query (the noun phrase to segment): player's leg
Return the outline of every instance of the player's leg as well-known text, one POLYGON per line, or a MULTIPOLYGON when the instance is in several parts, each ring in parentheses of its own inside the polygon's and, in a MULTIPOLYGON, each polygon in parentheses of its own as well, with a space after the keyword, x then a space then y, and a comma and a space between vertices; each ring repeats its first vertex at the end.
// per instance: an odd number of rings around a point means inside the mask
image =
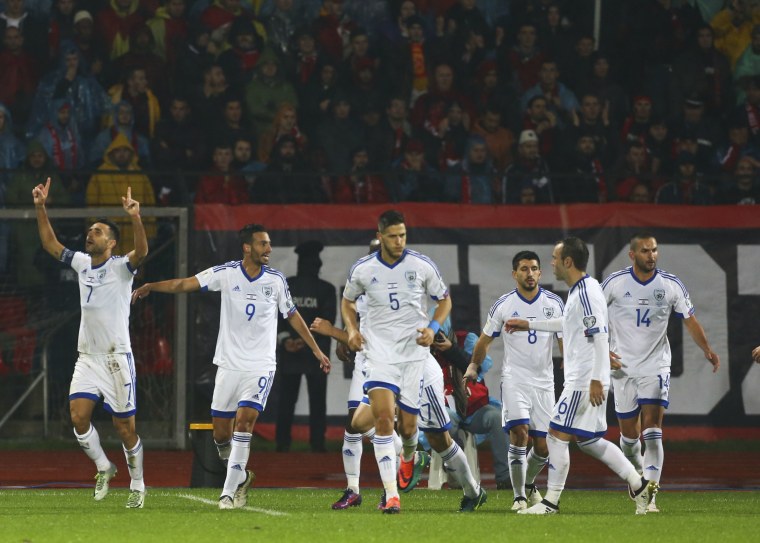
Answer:
POLYGON ((370 406, 375 425, 375 434, 373 441, 375 455, 386 498, 386 507, 390 507, 387 512, 398 512, 400 508, 399 496, 396 479, 396 470, 395 451, 393 434, 394 430, 395 398, 395 392, 387 388, 377 387, 368 391, 370 406))
POLYGON ((493 405, 487 404, 472 414, 470 421, 465 428, 473 434, 486 434, 492 452, 495 480, 498 488, 506 488, 511 484, 508 457, 508 438, 503 429, 501 410, 493 405))
POLYGON ((114 412, 113 423, 116 430, 121 439, 124 453, 129 473, 131 478, 130 487, 130 494, 127 501, 126 508, 143 508, 146 490, 143 475, 144 472, 143 467, 144 456, 142 443, 136 431, 135 420, 134 415, 126 417, 122 417, 114 412))
POLYGON ((212 432, 215 445, 217 449, 219 458, 226 469, 232 446, 232 437, 236 411, 226 412, 216 411, 212 418, 212 432))
POLYGON ((473 475, 464 452, 451 437, 448 431, 438 432, 426 431, 425 435, 433 450, 441 456, 447 473, 452 476, 463 489, 464 495, 459 508, 459 512, 471 512, 481 507, 487 500, 486 492, 475 479, 473 475))
MULTIPOLYGON (((363 433, 354 428, 352 424, 353 419, 358 406, 352 406, 351 400, 349 400, 348 416, 346 421, 342 451, 343 466, 347 482, 347 486, 343 494, 339 500, 332 504, 332 509, 337 510, 347 509, 349 507, 361 505, 362 500, 359 486, 360 476, 361 458, 363 451, 363 433)), ((370 428, 372 424, 371 411, 368 421, 370 428)), ((365 410, 369 411, 368 406, 365 410)))
POLYGON ((285 452, 290 449, 292 436, 291 433, 295 410, 299 395, 301 379, 302 373, 287 373, 279 372, 277 379, 279 383, 279 395, 277 405, 277 412, 275 434, 276 446, 277 452, 285 452))
MULTIPOLYGON (((651 404, 644 404, 642 407, 641 417, 642 425, 645 429, 642 433, 646 446, 644 456, 644 478, 654 481, 658 486, 658 491, 663 467, 664 455, 662 425, 665 407, 661 405, 651 404)), ((653 497, 651 502, 648 506, 647 512, 659 512, 659 508, 655 505, 655 497, 653 497)))
POLYGON ((632 463, 639 473, 643 473, 642 458, 642 450, 640 438, 640 433, 638 395, 635 378, 625 377, 623 378, 613 378, 611 383, 614 391, 615 408, 620 430, 620 448, 627 459, 632 463))
POLYGON ((513 424, 518 421, 508 421, 507 425, 510 440, 508 450, 508 457, 510 473, 510 477, 512 484, 514 499, 512 510, 519 510, 527 507, 527 503, 525 485, 527 470, 527 448, 529 440, 529 425, 526 423, 513 424))
POLYGON ((326 403, 327 381, 327 374, 321 371, 306 374, 307 386, 309 401, 310 447, 313 452, 326 452, 325 444, 326 422, 326 403))
POLYGON ((547 437, 554 404, 554 389, 547 390, 531 387, 529 393, 531 401, 529 436, 533 439, 533 445, 527 455, 526 482, 526 496, 529 507, 541 502, 542 497, 535 483, 535 479, 547 463, 549 457, 547 442, 547 437))

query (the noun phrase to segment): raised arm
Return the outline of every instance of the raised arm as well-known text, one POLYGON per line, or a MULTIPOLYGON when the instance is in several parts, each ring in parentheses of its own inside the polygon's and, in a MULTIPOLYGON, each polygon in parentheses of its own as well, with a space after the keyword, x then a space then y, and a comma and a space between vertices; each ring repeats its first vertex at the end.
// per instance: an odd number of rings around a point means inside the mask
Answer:
POLYGON ((131 187, 128 187, 126 197, 122 197, 123 208, 130 217, 132 224, 134 236, 134 249, 127 254, 130 265, 135 270, 142 262, 148 254, 148 243, 144 227, 140 215, 140 203, 131 197, 131 187))
POLYGON ((35 207, 39 233, 42 245, 46 252, 47 252, 57 259, 60 260, 64 247, 57 239, 51 225, 47 214, 45 205, 49 192, 51 182, 51 178, 48 177, 44 186, 39 183, 32 191, 35 207))
POLYGON ((713 365, 713 373, 717 372, 720 366, 720 360, 718 355, 711 349, 705 331, 694 314, 690 318, 684 319, 684 323, 689 333, 694 341, 702 350, 706 359, 713 365))
POLYGON ((329 359, 321 350, 310 332, 308 327, 299 312, 296 310, 287 318, 290 324, 303 340, 308 345, 319 362, 321 368, 325 373, 329 373, 331 367, 329 359))

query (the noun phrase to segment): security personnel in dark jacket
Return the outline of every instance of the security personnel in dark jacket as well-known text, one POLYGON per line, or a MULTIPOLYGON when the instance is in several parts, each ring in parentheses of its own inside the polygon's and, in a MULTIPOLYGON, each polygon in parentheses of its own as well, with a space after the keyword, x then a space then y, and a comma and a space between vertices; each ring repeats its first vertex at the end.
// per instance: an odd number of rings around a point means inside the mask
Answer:
MULTIPOLYGON (((327 375, 320 371, 314 371, 313 355, 308 347, 287 322, 281 319, 278 350, 279 356, 277 376, 280 383, 276 430, 277 451, 288 451, 291 443, 291 429, 302 376, 306 376, 309 401, 310 446, 313 452, 325 452, 327 375)), ((313 240, 302 243, 296 247, 295 251, 299 256, 296 276, 287 278, 293 301, 306 322, 310 323, 318 317, 334 322, 336 315, 336 288, 329 282, 319 279, 318 275, 322 264, 319 255, 324 246, 321 242, 313 240)), ((323 353, 330 353, 331 338, 323 336, 314 337, 323 353)))

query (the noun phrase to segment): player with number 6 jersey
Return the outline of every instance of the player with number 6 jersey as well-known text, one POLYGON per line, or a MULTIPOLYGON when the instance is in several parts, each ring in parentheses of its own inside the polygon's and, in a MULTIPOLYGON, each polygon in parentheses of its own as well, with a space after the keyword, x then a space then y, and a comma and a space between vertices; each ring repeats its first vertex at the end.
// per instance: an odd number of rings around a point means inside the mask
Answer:
POLYGON ((268 266, 272 248, 268 233, 262 225, 250 224, 240 229, 239 236, 244 259, 207 269, 192 277, 144 284, 132 293, 132 302, 145 297, 152 291, 170 293, 185 293, 199 290, 221 292, 220 328, 213 363, 218 366, 211 408, 213 435, 221 460, 227 467, 227 474, 219 501, 219 509, 241 508, 247 504, 247 492, 254 478, 253 472, 246 469, 249 457, 252 431, 259 414, 265 409, 274 378, 276 366, 276 344, 278 312, 282 314, 311 349, 321 368, 327 374, 330 369, 329 359, 319 348, 305 323, 292 302, 284 274, 268 266))

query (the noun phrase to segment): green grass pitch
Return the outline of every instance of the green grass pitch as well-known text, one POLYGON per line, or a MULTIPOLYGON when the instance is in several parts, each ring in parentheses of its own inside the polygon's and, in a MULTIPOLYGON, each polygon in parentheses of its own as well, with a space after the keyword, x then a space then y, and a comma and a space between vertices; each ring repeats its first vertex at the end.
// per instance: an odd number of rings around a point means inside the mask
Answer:
POLYGON ((657 501, 663 513, 634 516, 635 506, 623 491, 591 491, 569 490, 563 494, 561 515, 545 517, 524 517, 508 511, 512 501, 512 491, 490 491, 486 505, 474 514, 455 514, 461 494, 455 490, 433 491, 422 489, 402 495, 402 512, 398 515, 382 515, 376 509, 380 489, 364 489, 362 506, 343 511, 331 511, 330 504, 340 495, 340 491, 321 489, 255 489, 250 490, 248 506, 244 510, 218 511, 216 504, 218 489, 149 489, 144 510, 125 510, 127 489, 112 489, 104 501, 94 502, 88 489, 0 490, 0 542, 167 542, 264 541, 278 543, 292 541, 340 543, 347 541, 361 543, 376 541, 391 543, 406 541, 466 542, 514 541, 589 542, 722 541, 739 542, 760 540, 760 491, 684 491, 662 492, 657 501))

